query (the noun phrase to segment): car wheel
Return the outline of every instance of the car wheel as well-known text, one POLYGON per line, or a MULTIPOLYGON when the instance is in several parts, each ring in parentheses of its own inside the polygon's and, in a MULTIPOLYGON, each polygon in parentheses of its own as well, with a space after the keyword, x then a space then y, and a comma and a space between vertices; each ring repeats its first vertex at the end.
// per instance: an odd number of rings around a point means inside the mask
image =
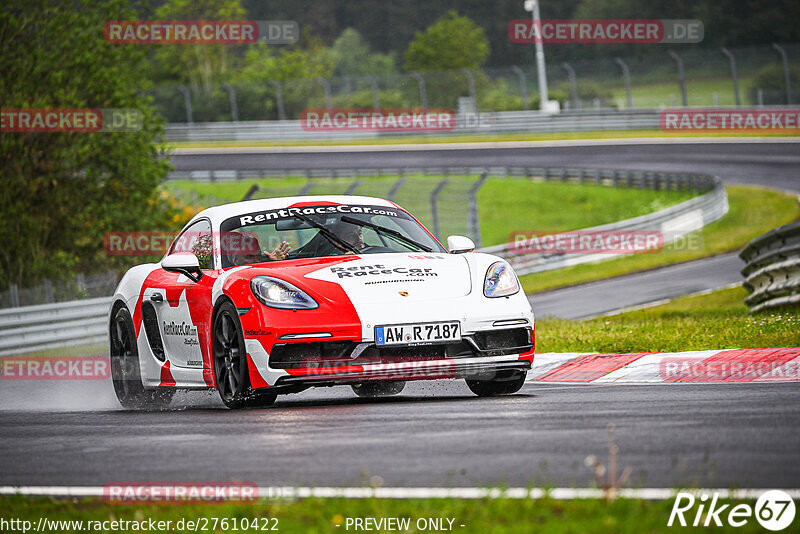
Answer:
POLYGON ((513 394, 520 390, 524 384, 527 373, 523 371, 508 371, 499 373, 497 377, 491 380, 473 380, 467 379, 466 384, 472 392, 481 397, 505 395, 513 394))
POLYGON ((355 394, 360 397, 371 398, 397 395, 404 389, 406 382, 404 381, 371 381, 351 386, 355 394))
POLYGON ((241 326, 236 309, 230 302, 224 302, 217 311, 213 327, 213 357, 214 369, 217 387, 222 402, 229 408, 233 409, 249 407, 263 407, 271 405, 276 400, 276 395, 259 393, 250 387, 246 348, 241 326))
POLYGON ((162 409, 169 405, 174 394, 174 388, 145 388, 142 382, 139 363, 138 350, 133 322, 129 310, 123 306, 117 310, 112 319, 110 327, 110 354, 112 381, 116 395, 121 405, 127 409, 162 409))

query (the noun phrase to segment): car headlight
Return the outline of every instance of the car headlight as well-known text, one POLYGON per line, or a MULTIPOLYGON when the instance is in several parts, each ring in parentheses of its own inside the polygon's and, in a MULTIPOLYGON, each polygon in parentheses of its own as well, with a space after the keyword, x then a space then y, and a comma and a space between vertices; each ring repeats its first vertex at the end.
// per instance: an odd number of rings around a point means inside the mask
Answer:
POLYGON ((306 293, 295 286, 287 282, 276 278, 265 276, 260 276, 250 279, 251 290, 258 300, 267 306, 275 308, 288 309, 314 309, 318 307, 318 303, 306 293))
POLYGON ((520 288, 517 278, 510 266, 504 262, 495 262, 488 269, 485 277, 484 286, 484 295, 490 298, 503 297, 512 295, 518 292, 520 288))

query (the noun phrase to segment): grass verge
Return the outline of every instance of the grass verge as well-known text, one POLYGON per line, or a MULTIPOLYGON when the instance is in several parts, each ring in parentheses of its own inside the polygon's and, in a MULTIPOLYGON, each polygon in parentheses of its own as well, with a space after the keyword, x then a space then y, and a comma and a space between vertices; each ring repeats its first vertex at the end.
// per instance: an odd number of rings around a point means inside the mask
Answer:
POLYGON ((370 145, 422 144, 497 142, 578 140, 655 138, 730 137, 795 137, 797 132, 783 131, 766 132, 738 131, 701 131, 696 132, 686 131, 676 132, 657 130, 632 130, 628 131, 601 131, 503 134, 485 135, 472 134, 439 136, 408 136, 382 137, 367 139, 339 140, 254 141, 207 141, 175 142, 169 143, 169 149, 192 148, 237 148, 303 146, 347 146, 370 145))
MULTIPOLYGON (((567 184, 556 182, 535 182, 521 178, 493 178, 489 178, 477 195, 483 241, 486 246, 508 241, 511 232, 517 230, 545 230, 562 231, 590 227, 646 214, 692 198, 696 193, 685 191, 659 191, 591 185, 567 184)), ((171 181, 164 184, 165 189, 186 203, 204 206, 241 200, 254 183, 263 188, 256 198, 296 195, 307 182, 306 177, 287 177, 231 182, 209 182, 171 181)), ((452 177, 438 198, 442 235, 465 233, 467 220, 465 206, 468 202, 468 191, 478 176, 452 177)), ((409 175, 394 199, 431 229, 430 193, 443 176, 409 175)), ((354 193, 360 195, 386 197, 398 177, 377 176, 359 178, 362 182, 354 193)), ((311 194, 343 194, 354 180, 349 178, 315 179, 311 194)))
MULTIPOLYGON (((356 531, 351 523, 348 529, 347 518, 408 518, 408 528, 394 530, 382 529, 366 529, 371 532, 418 532, 439 529, 422 527, 421 520, 441 519, 448 528, 448 519, 452 519, 452 531, 468 533, 506 533, 535 532, 605 534, 609 532, 624 533, 660 532, 671 530, 686 532, 708 531, 708 527, 667 527, 673 500, 653 501, 621 499, 611 502, 593 499, 560 501, 550 499, 526 500, 497 499, 489 500, 459 500, 455 499, 409 500, 371 499, 356 500, 334 499, 306 499, 290 503, 195 505, 124 506, 110 505, 96 499, 58 500, 40 498, 0 497, 1 518, 16 518, 30 521, 35 529, 41 516, 51 520, 83 521, 84 526, 90 521, 124 520, 129 521, 171 521, 172 532, 195 532, 186 526, 187 520, 201 521, 197 531, 216 532, 263 532, 261 526, 277 526, 278 532, 301 533, 330 533, 356 531), (250 524, 256 517, 258 528, 234 529, 233 525, 241 526, 243 518, 250 524), (183 529, 173 529, 181 519, 184 525, 183 529), (226 519, 226 529, 222 527, 222 519, 226 519)), ((736 528, 727 526, 714 528, 714 532, 762 532, 759 524, 752 516, 744 527, 736 528)), ((132 529, 110 530, 106 528, 95 531, 140 532, 132 529)), ((80 531, 73 527, 50 531, 65 532, 80 531)), ((690 523, 695 516, 687 514, 690 523)))
POLYGON ((743 302, 747 292, 741 286, 701 295, 682 297, 662 305, 628 312, 610 317, 601 317, 584 321, 575 321, 549 318, 537 321, 537 352, 591 352, 614 353, 643 352, 667 352, 740 348, 779 347, 800 347, 800 308, 786 308, 750 314, 743 302))
POLYGON ((705 227, 698 235, 700 239, 689 239, 677 244, 668 246, 658 253, 633 255, 591 264, 584 264, 562 269, 531 274, 520 277, 525 293, 532 293, 558 288, 678 263, 738 250, 754 238, 778 226, 791 222, 800 216, 800 206, 794 196, 769 189, 749 186, 727 186, 730 211, 721 219, 705 227))

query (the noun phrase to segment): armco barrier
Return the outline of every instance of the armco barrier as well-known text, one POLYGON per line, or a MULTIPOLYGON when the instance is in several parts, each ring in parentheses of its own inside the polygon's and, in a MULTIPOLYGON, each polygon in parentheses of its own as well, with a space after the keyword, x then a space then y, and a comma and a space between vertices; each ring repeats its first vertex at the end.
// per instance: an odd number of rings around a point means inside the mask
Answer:
POLYGON ((555 114, 538 111, 526 111, 481 113, 474 116, 456 115, 456 128, 449 133, 406 132, 402 133, 384 132, 345 131, 329 132, 304 130, 299 120, 253 121, 201 123, 171 123, 166 126, 166 140, 172 142, 203 141, 272 141, 368 139, 373 138, 430 135, 440 136, 458 134, 490 134, 538 132, 617 130, 650 130, 659 128, 659 109, 631 109, 620 110, 567 111, 555 114))
MULTIPOLYGON (((659 173, 629 172, 620 177, 620 171, 600 171, 595 174, 600 177, 610 172, 622 183, 632 182, 632 186, 645 187, 653 187, 662 180, 668 180, 678 188, 690 187, 710 190, 704 194, 674 206, 647 215, 582 230, 588 232, 633 231, 657 231, 662 233, 666 245, 719 219, 727 213, 728 209, 727 195, 723 184, 718 178, 706 175, 673 175, 666 173, 659 173)), ((579 264, 599 261, 612 258, 619 255, 605 253, 583 254, 533 254, 515 251, 513 242, 479 249, 479 251, 494 254, 506 258, 519 275, 555 269, 579 264)), ((582 172, 579 179, 584 180, 582 172)))
POLYGON ((111 301, 110 297, 98 298, 24 307, 12 308, 0 310, 0 355, 16 354, 52 348, 106 341, 109 337, 106 319, 111 301))
POLYGON ((738 254, 746 264, 742 271, 745 278, 744 286, 750 294, 745 300, 752 312, 783 305, 800 304, 800 221, 770 231, 754 239, 738 254))
MULTIPOLYGON (((402 137, 466 135, 489 135, 519 133, 537 133, 591 131, 659 130, 661 109, 647 109, 597 110, 565 111, 555 114, 538 111, 484 112, 473 114, 457 114, 455 128, 447 132, 375 132, 348 130, 336 131, 303 130, 300 120, 249 121, 202 123, 171 123, 166 126, 165 139, 170 142, 213 141, 276 141, 351 140, 362 139, 395 138, 402 143, 402 137)), ((786 109, 779 106, 764 107, 759 106, 763 110, 775 110, 786 109)), ((718 111, 739 109, 716 107, 718 111)))

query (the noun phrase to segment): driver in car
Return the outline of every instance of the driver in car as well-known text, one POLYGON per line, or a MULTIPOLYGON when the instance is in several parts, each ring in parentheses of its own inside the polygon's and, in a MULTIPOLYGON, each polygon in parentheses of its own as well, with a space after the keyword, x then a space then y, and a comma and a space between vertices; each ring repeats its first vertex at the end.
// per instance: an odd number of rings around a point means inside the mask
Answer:
POLYGON ((285 241, 281 242, 272 252, 263 251, 257 237, 251 233, 242 233, 243 242, 248 241, 242 247, 234 247, 229 244, 227 255, 232 266, 239 266, 268 261, 277 261, 285 259, 288 255, 291 246, 285 241), (238 250, 233 250, 234 248, 238 248, 238 250))
MULTIPOLYGON (((364 249, 364 240, 362 230, 360 226, 340 221, 334 231, 342 240, 351 245, 358 250, 364 249)), ((335 245, 346 254, 354 254, 354 252, 349 250, 344 250, 340 245, 335 245)))

